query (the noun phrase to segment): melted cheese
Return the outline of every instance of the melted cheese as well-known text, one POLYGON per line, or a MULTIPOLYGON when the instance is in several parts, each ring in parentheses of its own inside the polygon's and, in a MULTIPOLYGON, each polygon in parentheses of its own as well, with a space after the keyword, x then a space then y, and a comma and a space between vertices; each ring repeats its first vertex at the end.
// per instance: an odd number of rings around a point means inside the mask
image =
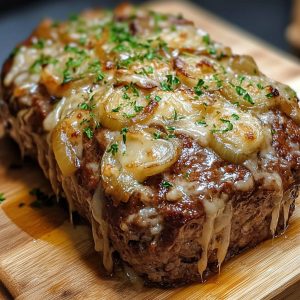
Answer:
POLYGON ((112 250, 110 247, 110 243, 108 235, 108 226, 107 222, 103 218, 103 211, 104 199, 103 192, 100 185, 96 190, 92 198, 91 203, 91 210, 93 219, 92 223, 92 227, 93 235, 95 243, 95 251, 103 251, 103 264, 106 269, 111 273, 113 269, 112 250))
POLYGON ((199 243, 202 249, 200 258, 198 262, 198 270, 202 278, 203 272, 207 269, 208 256, 209 250, 218 249, 218 262, 220 266, 224 259, 229 245, 231 227, 230 226, 232 213, 230 203, 226 207, 223 199, 216 199, 204 200, 203 203, 206 215, 205 217, 205 221, 203 225, 201 238, 199 239, 199 243), (223 228, 223 233, 221 239, 217 246, 216 244, 211 246, 212 241, 215 237, 223 228))
POLYGON ((132 214, 127 217, 126 221, 127 222, 122 224, 124 231, 128 231, 128 225, 134 224, 141 227, 148 228, 149 228, 152 235, 156 236, 160 233, 163 228, 162 222, 163 220, 162 216, 159 215, 156 209, 157 208, 150 207, 146 207, 141 209, 140 209, 138 213, 132 214))

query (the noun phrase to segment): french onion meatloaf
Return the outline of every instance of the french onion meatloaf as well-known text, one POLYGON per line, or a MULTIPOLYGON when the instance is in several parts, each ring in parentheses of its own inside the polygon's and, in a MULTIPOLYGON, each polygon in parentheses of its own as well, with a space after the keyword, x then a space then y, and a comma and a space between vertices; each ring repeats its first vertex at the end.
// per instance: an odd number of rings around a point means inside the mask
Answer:
POLYGON ((18 143, 23 154, 35 157, 50 181, 55 193, 66 197, 71 211, 77 211, 91 223, 96 250, 103 253, 103 263, 108 272, 114 272, 113 258, 115 253, 150 285, 173 286, 203 279, 220 268, 222 263, 238 253, 280 233, 286 228, 298 191, 300 164, 300 110, 296 94, 290 87, 270 79, 261 73, 253 59, 249 56, 232 54, 231 49, 216 42, 206 33, 181 16, 166 15, 124 5, 114 11, 98 10, 87 11, 64 22, 43 21, 26 41, 18 46, 3 66, 1 116, 9 133, 18 143))

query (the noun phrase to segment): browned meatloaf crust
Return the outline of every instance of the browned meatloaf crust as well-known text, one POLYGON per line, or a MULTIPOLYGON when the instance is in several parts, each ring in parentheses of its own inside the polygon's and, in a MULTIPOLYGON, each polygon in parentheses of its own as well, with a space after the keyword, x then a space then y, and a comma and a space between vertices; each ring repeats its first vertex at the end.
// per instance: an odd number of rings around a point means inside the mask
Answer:
MULTIPOLYGON (((204 146, 192 135, 185 131, 170 130, 180 144, 180 149, 177 159, 166 169, 143 179, 142 183, 151 193, 151 197, 145 200, 142 192, 133 191, 125 202, 118 187, 111 188, 103 180, 101 170, 102 157, 107 153, 111 142, 106 135, 113 130, 104 126, 95 126, 92 136, 82 135, 82 156, 76 170, 71 176, 64 176, 49 145, 49 137, 43 123, 62 97, 39 80, 30 90, 20 86, 13 80, 8 84, 4 81, 12 69, 17 53, 7 60, 2 69, 1 84, 3 102, 1 102, 1 117, 7 130, 19 145, 24 155, 30 155, 37 158, 45 174, 50 180, 55 193, 65 195, 72 210, 76 210, 91 222, 96 243, 98 250, 107 246, 109 250, 104 251, 104 265, 111 271, 110 256, 112 252, 119 253, 121 259, 148 283, 163 286, 172 286, 200 280, 218 269, 223 261, 285 230, 289 218, 294 210, 294 201, 298 193, 300 162, 300 150, 299 107, 295 108, 296 113, 277 104, 256 115, 257 119, 271 130, 269 147, 267 151, 259 150, 255 156, 255 167, 245 158, 239 161, 225 157, 211 146, 204 146), (92 196, 103 206, 100 221, 93 211, 92 196), (169 191, 178 186, 183 186, 188 190, 194 192, 182 193, 179 200, 169 191), (208 206, 220 202, 221 211, 218 215, 211 217, 208 206), (207 262, 201 270, 201 260, 207 253, 207 262), (210 235, 203 232, 209 232, 209 220, 213 227, 210 235), (99 184, 105 196, 99 197, 99 184), (279 213, 278 224, 276 218, 276 208, 279 213), (228 237, 228 248, 224 246, 228 237), (210 239, 205 243, 206 236, 210 239), (225 252, 222 259, 221 251, 225 252)), ((235 73, 244 75, 246 79, 261 78, 266 86, 268 98, 277 98, 283 102, 286 95, 280 95, 286 87, 268 79, 257 69, 253 75, 247 68, 247 64, 255 64, 250 58, 242 56, 234 56, 226 47, 220 58, 214 55, 214 51, 198 54, 194 50, 179 50, 186 51, 230 64, 230 59, 241 65, 235 73)), ((147 22, 148 12, 140 16, 128 17, 128 7, 117 10, 113 17, 116 22, 128 22, 131 36, 138 35, 141 28, 141 22, 147 22)), ((47 39, 52 37, 44 22, 22 45, 29 48, 34 44, 33 37, 47 39)), ((191 23, 180 17, 163 17, 150 12, 150 17, 159 20, 168 19, 176 31, 181 26, 192 26, 191 23)), ((225 83, 216 88, 202 92, 210 94, 210 100, 221 93, 227 100, 225 83)), ((172 58, 172 67, 182 82, 182 70, 179 58, 172 58)), ((161 124, 150 124, 149 127, 159 130, 163 136, 169 133, 161 124)), ((101 61, 103 73, 113 67, 111 61, 101 61)), ((136 83, 135 87, 142 91, 150 88, 136 83)), ((90 12, 87 16, 98 17, 97 12, 90 12)), ((293 93, 291 101, 298 102, 297 96, 293 93)), ((198 96, 203 97, 196 89, 191 89, 190 93, 196 92, 198 96)), ((202 62, 206 68, 210 67, 209 62, 202 62)), ((159 87, 150 86, 151 91, 159 87)), ((207 105, 215 105, 213 100, 207 105)), ((209 36, 205 35, 204 43, 209 36)))

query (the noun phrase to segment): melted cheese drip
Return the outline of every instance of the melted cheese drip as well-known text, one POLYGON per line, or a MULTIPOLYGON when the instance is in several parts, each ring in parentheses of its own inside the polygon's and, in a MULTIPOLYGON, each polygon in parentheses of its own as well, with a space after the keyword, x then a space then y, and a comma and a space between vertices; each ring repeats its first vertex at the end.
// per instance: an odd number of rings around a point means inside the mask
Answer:
POLYGON ((291 189, 285 192, 284 194, 282 203, 284 220, 284 229, 286 229, 287 225, 287 220, 288 222, 290 208, 295 198, 297 198, 299 195, 299 186, 296 186, 291 189), (295 194, 296 192, 296 196, 295 194))
POLYGON ((110 242, 108 236, 108 226, 107 222, 103 218, 103 208, 104 198, 102 190, 100 186, 98 186, 92 198, 91 203, 91 210, 93 218, 92 227, 93 235, 95 243, 95 251, 103 251, 103 264, 107 271, 112 272, 113 269, 112 250, 110 247, 110 242))
MULTIPOLYGON (((217 254, 218 263, 219 271, 226 256, 230 241, 231 228, 232 212, 232 207, 231 202, 227 203, 224 210, 215 222, 220 224, 222 229, 220 239, 217 243, 216 247, 214 248, 218 249, 217 254)), ((218 229, 215 229, 215 233, 218 233, 218 229)))
POLYGON ((73 194, 71 193, 72 189, 70 189, 68 185, 71 183, 67 180, 63 178, 62 177, 62 182, 61 182, 64 192, 65 195, 68 203, 69 213, 70 221, 73 225, 73 213, 74 209, 73 194))
POLYGON ((226 206, 223 199, 214 199, 212 200, 204 200, 203 202, 206 214, 204 225, 203 225, 201 238, 199 239, 199 243, 202 249, 201 256, 198 262, 198 271, 203 278, 203 273, 207 267, 209 250, 218 249, 217 253, 218 263, 219 267, 220 267, 225 258, 228 249, 230 238, 232 210, 230 202, 226 206), (215 238, 218 233, 220 233, 220 239, 216 244, 215 238))

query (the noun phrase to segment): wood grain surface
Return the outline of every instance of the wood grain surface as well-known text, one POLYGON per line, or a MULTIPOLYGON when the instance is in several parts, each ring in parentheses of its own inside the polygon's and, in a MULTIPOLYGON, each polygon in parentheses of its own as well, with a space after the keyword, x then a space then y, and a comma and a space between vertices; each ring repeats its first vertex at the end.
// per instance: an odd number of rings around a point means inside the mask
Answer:
MULTIPOLYGON (((83 225, 74 227, 69 223, 66 211, 57 205, 44 208, 35 208, 30 205, 35 199, 28 192, 33 188, 38 187, 48 189, 48 185, 37 165, 30 160, 21 161, 16 145, 9 138, 0 139, 0 192, 4 192, 6 199, 0 207, 0 279, 14 298, 21 299, 188 299, 300 299, 300 203, 298 198, 296 209, 288 229, 282 236, 266 242, 244 253, 228 262, 222 267, 221 274, 214 276, 205 283, 199 283, 176 289, 165 289, 143 288, 132 284, 120 276, 105 277, 100 268, 100 257, 93 249, 93 244, 90 227, 83 225)), ((188 3, 161 1, 147 4, 153 9, 164 12, 181 13, 210 33, 213 38, 232 47, 235 53, 248 54, 253 56, 264 73, 273 78, 289 84, 299 93, 300 89, 300 65, 292 58, 208 13, 188 3)), ((7 294, 2 293, 2 299, 9 299, 7 294)), ((0 283, 0 300, 3 288, 0 283)))

